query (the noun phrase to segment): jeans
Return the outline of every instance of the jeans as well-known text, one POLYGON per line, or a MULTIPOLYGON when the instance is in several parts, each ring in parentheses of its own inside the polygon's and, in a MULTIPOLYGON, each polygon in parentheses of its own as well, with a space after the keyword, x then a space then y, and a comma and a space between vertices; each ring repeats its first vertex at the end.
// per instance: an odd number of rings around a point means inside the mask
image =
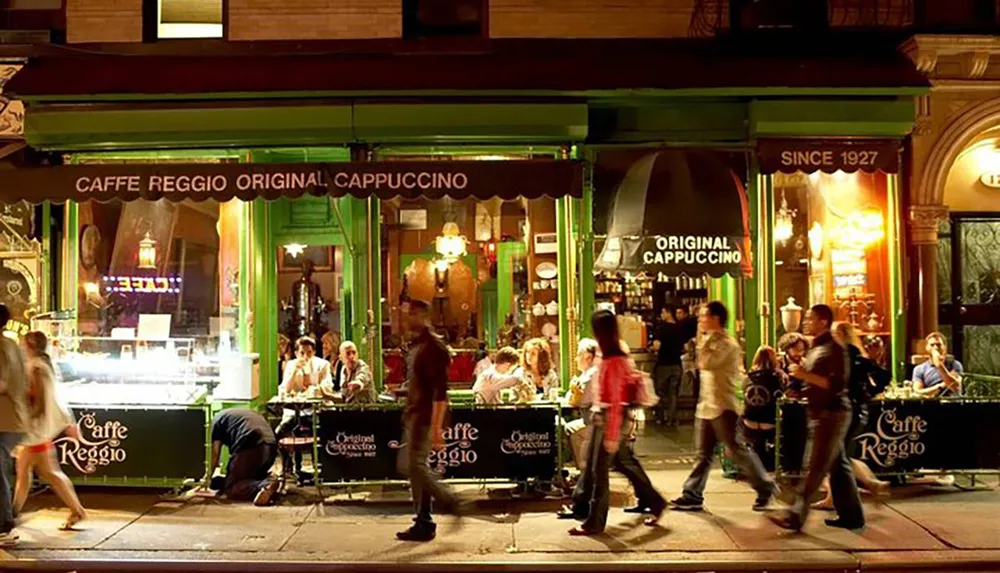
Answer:
POLYGON ((428 458, 431 447, 431 431, 428 423, 410 418, 406 424, 406 434, 405 445, 398 456, 398 468, 409 480, 416 513, 415 527, 431 531, 436 529, 431 513, 432 507, 432 500, 436 500, 449 511, 458 510, 458 499, 451 489, 440 481, 440 477, 429 467, 428 458))
MULTIPOLYGON (((628 444, 629 429, 632 423, 630 416, 623 416, 623 426, 619 441, 619 447, 615 453, 609 453, 604 446, 605 431, 601 414, 595 414, 592 420, 593 431, 589 448, 590 458, 580 486, 582 492, 591 492, 586 518, 581 528, 589 532, 602 533, 606 526, 610 500, 609 471, 611 467, 626 477, 633 487, 639 506, 648 507, 656 515, 666 507, 666 501, 656 490, 628 444)), ((574 513, 576 510, 576 499, 574 499, 574 513)))
POLYGON ((831 492, 835 509, 840 519, 852 525, 862 526, 865 522, 859 491, 853 473, 853 469, 844 447, 844 440, 849 428, 851 411, 824 411, 817 414, 811 414, 809 425, 810 440, 809 444, 808 469, 797 496, 790 510, 790 515, 795 526, 800 527, 805 523, 810 507, 810 501, 821 485, 824 477, 829 471, 831 492))
POLYGON ((738 465, 760 497, 769 496, 775 489, 774 482, 766 473, 758 456, 744 446, 737 434, 738 415, 732 411, 727 411, 713 420, 696 419, 696 446, 698 451, 696 464, 683 486, 683 497, 688 500, 701 503, 704 498, 704 492, 714 459, 716 445, 720 442, 724 444, 731 459, 738 465))
POLYGON ((0 533, 9 533, 15 528, 15 519, 12 496, 13 458, 12 454, 14 449, 22 439, 22 434, 14 432, 0 432, 0 533))
POLYGON ((654 379, 655 389, 660 401, 656 409, 656 420, 671 423, 676 422, 677 406, 683 372, 680 365, 657 365, 654 369, 654 379))
POLYGON ((236 501, 248 501, 253 500, 257 493, 269 484, 269 472, 275 460, 277 453, 277 447, 273 444, 260 444, 255 447, 239 451, 231 455, 228 463, 226 477, 223 489, 229 499, 236 501))

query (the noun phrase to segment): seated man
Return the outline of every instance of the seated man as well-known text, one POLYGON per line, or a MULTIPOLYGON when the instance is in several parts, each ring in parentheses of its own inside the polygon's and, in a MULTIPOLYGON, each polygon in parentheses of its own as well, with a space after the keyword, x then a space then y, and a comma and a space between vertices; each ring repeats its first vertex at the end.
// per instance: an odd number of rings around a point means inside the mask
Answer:
POLYGON ((296 342, 296 358, 287 362, 285 367, 281 389, 282 393, 291 396, 303 393, 314 392, 318 393, 323 389, 332 389, 332 372, 330 363, 326 360, 316 356, 316 343, 311 337, 301 337, 296 342))
POLYGON ((211 463, 203 483, 204 487, 209 488, 211 477, 219 464, 222 446, 227 446, 230 456, 222 491, 229 499, 236 501, 253 501, 256 506, 268 505, 279 486, 279 482, 270 478, 269 473, 277 455, 277 440, 266 420, 258 413, 245 409, 227 409, 216 415, 212 422, 211 430, 212 450, 211 463))
POLYGON ((510 347, 505 347, 498 350, 493 364, 478 376, 472 389, 477 404, 488 404, 492 405, 501 404, 501 390, 508 388, 514 388, 522 382, 521 378, 513 373, 519 363, 519 356, 517 351, 510 347))
MULTIPOLYGON (((300 395, 318 398, 323 395, 332 395, 332 380, 330 363, 316 355, 316 342, 310 337, 300 337, 296 343, 296 358, 287 362, 279 392, 281 396, 294 397, 300 395)), ((281 422, 275 431, 279 439, 291 436, 297 427, 312 428, 312 408, 302 408, 297 416, 293 408, 284 408, 281 422)), ((301 474, 302 453, 297 451, 295 455, 295 472, 301 474)))
POLYGON ((340 382, 345 403, 352 404, 370 404, 377 402, 377 394, 369 366, 359 357, 357 347, 353 342, 345 341, 340 345, 337 378, 340 382))
POLYGON ((913 373, 913 388, 916 394, 922 397, 955 397, 962 395, 962 381, 963 367, 961 363, 953 358, 948 357, 946 353, 947 349, 944 336, 937 331, 926 336, 925 343, 929 356, 928 360, 916 367, 913 373))

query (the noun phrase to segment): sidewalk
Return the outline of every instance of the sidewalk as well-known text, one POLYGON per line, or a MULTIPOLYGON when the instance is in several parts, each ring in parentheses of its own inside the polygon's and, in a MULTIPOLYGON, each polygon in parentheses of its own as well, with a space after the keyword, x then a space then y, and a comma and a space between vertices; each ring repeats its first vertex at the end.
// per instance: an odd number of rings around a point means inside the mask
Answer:
MULTIPOLYGON (((451 519, 441 517, 438 540, 427 544, 398 543, 393 535, 410 524, 410 507, 403 492, 375 496, 367 501, 345 502, 338 497, 319 504, 292 495, 277 507, 263 508, 199 498, 164 502, 155 492, 102 490, 83 492, 82 497, 92 516, 78 532, 61 532, 56 529, 67 513, 50 494, 33 497, 19 530, 22 545, 0 556, 0 568, 75 568, 81 570, 151 570, 151 561, 182 560, 189 569, 249 571, 262 562, 269 571, 332 568, 339 564, 354 571, 375 570, 402 563, 412 568, 485 571, 495 565, 518 570, 742 570, 847 571, 868 570, 956 570, 978 564, 977 570, 1000 569, 1000 491, 961 492, 954 488, 907 487, 895 490, 891 503, 878 507, 868 504, 868 527, 860 533, 833 529, 822 524, 826 512, 813 512, 803 534, 783 532, 750 508, 754 496, 747 485, 724 479, 717 471, 711 480, 704 514, 668 512, 659 528, 649 528, 620 510, 627 500, 624 481, 615 479, 616 498, 605 537, 572 539, 565 531, 573 524, 553 517, 560 501, 498 499, 475 488, 466 495, 477 494, 476 510, 459 531, 450 532, 451 519), (194 567, 203 560, 217 563, 194 567)), ((649 472, 664 495, 676 495, 688 468, 671 465, 649 472)), ((996 477, 986 477, 987 484, 996 485, 996 477)))

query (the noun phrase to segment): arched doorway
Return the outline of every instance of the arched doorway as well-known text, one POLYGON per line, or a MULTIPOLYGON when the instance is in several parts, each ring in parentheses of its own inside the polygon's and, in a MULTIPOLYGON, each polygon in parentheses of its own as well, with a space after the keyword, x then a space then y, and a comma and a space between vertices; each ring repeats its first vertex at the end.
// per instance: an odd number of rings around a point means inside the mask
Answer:
POLYGON ((1000 375, 1000 319, 1000 100, 990 100, 976 106, 952 122, 936 141, 914 195, 914 204, 947 206, 947 217, 940 221, 934 219, 924 222, 925 226, 933 225, 933 244, 916 245, 923 255, 933 248, 935 261, 933 281, 923 281, 925 304, 935 304, 937 308, 937 327, 951 342, 950 352, 963 362, 967 371, 979 374, 1000 375))

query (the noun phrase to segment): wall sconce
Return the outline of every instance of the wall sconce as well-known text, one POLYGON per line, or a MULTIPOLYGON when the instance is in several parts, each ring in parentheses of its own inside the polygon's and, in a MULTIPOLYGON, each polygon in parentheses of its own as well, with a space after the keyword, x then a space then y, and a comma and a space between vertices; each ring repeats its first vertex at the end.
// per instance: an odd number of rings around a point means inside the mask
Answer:
POLYGON ((793 220, 798 211, 789 208, 784 189, 782 193, 780 207, 776 214, 773 233, 775 241, 779 243, 784 243, 793 236, 793 220))
POLYGON ((467 239, 461 235, 457 224, 453 222, 448 222, 443 227, 442 234, 435 239, 435 250, 447 263, 452 263, 456 261, 467 254, 467 239))
POLYGON ((156 269, 157 247, 157 241, 151 238, 148 230, 143 239, 139 241, 138 260, 138 269, 156 269))

